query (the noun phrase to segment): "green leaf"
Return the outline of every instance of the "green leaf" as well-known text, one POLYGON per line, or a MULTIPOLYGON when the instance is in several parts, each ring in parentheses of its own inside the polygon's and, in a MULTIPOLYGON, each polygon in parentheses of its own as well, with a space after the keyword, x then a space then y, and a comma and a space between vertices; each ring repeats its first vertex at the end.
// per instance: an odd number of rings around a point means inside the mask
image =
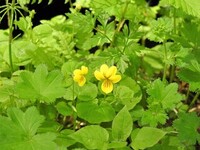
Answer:
POLYGON ((197 16, 195 17, 200 17, 200 5, 199 0, 191 0, 193 1, 189 0, 162 0, 163 3, 171 4, 169 5, 176 7, 174 8, 179 8, 183 10, 186 13, 190 15, 197 16))
POLYGON ((63 78, 60 72, 58 71, 52 71, 48 73, 47 68, 45 65, 41 65, 37 67, 34 73, 33 73, 26 71, 22 72, 20 75, 21 80, 16 86, 16 90, 20 97, 20 98, 27 99, 33 101, 37 100, 47 102, 47 103, 54 102, 56 98, 62 97, 64 95, 65 91, 65 90, 62 85, 62 80, 63 78))
POLYGON ((119 86, 117 86, 114 90, 114 95, 118 101, 119 99, 123 105, 127 105, 126 106, 129 110, 135 107, 136 104, 139 103, 142 97, 142 95, 141 90, 139 86, 134 80, 129 77, 122 77, 124 78, 120 81, 119 86))
POLYGON ((122 148, 126 147, 127 143, 128 142, 114 141, 108 144, 108 149, 115 149, 122 148))
POLYGON ((131 134, 133 123, 131 116, 126 106, 117 114, 112 123, 112 136, 114 140, 121 141, 126 141, 126 140, 129 136, 131 134))
POLYGON ((182 113, 177 116, 179 116, 177 120, 174 121, 173 125, 176 129, 178 132, 178 137, 180 141, 184 144, 189 145, 195 145, 196 141, 200 142, 200 133, 199 135, 198 130, 200 126, 200 120, 198 116, 197 116, 195 112, 191 113, 182 113))
POLYGON ((62 146, 67 147, 74 144, 75 142, 76 141, 68 136, 71 134, 75 132, 73 130, 65 129, 61 131, 55 141, 58 145, 62 146))
POLYGON ((195 92, 199 90, 200 90, 200 77, 199 79, 200 73, 200 65, 197 60, 192 60, 187 66, 181 69, 179 70, 181 71, 179 71, 177 76, 182 80, 189 83, 190 85, 190 90, 194 91, 195 92))
POLYGON ((168 119, 168 117, 164 110, 163 109, 160 105, 152 105, 150 106, 149 106, 147 110, 143 111, 139 111, 143 114, 140 115, 142 115, 141 122, 142 125, 150 125, 152 127, 156 127, 158 124, 159 123, 163 125, 166 123, 166 119, 168 119))
POLYGON ((98 93, 98 90, 96 85, 91 83, 87 83, 89 84, 85 84, 84 87, 80 88, 80 90, 78 94, 78 99, 82 101, 89 101, 95 99, 98 93))
POLYGON ((149 127, 142 127, 144 128, 133 130, 133 131, 131 135, 132 143, 131 142, 131 147, 133 147, 135 149, 143 149, 154 146, 154 145, 158 143, 160 139, 162 139, 165 135, 167 133, 157 128, 149 127))
POLYGON ((20 110, 16 108, 8 109, 8 115, 11 119, 14 124, 18 126, 22 129, 23 129, 24 133, 29 134, 31 136, 35 134, 36 132, 36 131, 41 124, 44 120, 44 117, 40 115, 36 108, 34 107, 29 107, 31 108, 27 109, 25 113, 24 113, 20 110))
POLYGON ((50 133, 38 134, 37 132, 38 128, 44 120, 44 117, 40 115, 36 108, 34 107, 30 107, 24 112, 16 108, 10 108, 7 113, 9 117, 6 117, 0 116, 0 128, 1 126, 0 135, 0 141, 1 149, 6 150, 14 149, 17 150, 28 149, 26 150, 47 149, 54 150, 56 149, 56 145, 53 141, 56 137, 54 133, 50 133))
POLYGON ((160 79, 158 79, 154 81, 148 89, 147 91, 150 96, 147 101, 149 105, 153 105, 158 103, 162 105, 163 109, 174 109, 177 104, 182 100, 182 96, 177 92, 178 90, 178 85, 176 83, 172 83, 166 86, 160 79))
POLYGON ((76 132, 70 135, 69 136, 78 142, 83 144, 87 149, 106 149, 108 143, 109 135, 106 129, 103 128, 97 125, 91 125, 82 128, 76 132))
POLYGON ((73 111, 72 107, 65 102, 60 102, 55 106, 58 112, 64 116, 68 116, 72 115, 73 111))
POLYGON ((168 38, 171 36, 171 32, 173 31, 173 25, 172 20, 171 18, 163 17, 161 18, 156 19, 158 20, 152 20, 150 23, 151 28, 150 32, 146 35, 147 37, 148 38, 153 41, 159 42, 163 42, 168 38))
POLYGON ((13 81, 6 78, 1 78, 0 81, 0 102, 7 102, 5 101, 10 100, 10 97, 13 96, 14 92, 14 83, 13 81))
POLYGON ((76 109, 77 109, 77 113, 80 118, 84 119, 89 122, 92 123, 96 123, 107 122, 112 121, 115 115, 115 111, 110 104, 104 103, 102 103, 99 105, 92 102, 80 102, 82 103, 78 103, 76 109))

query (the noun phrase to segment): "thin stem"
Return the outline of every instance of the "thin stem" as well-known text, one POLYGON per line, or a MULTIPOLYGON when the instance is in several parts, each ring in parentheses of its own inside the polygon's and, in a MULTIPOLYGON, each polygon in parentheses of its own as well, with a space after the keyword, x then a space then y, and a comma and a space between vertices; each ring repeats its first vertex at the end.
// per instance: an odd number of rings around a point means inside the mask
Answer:
POLYGON ((186 98, 186 102, 188 100, 190 92, 189 88, 187 88, 186 98))
POLYGON ((167 62, 167 52, 166 43, 165 39, 163 43, 164 49, 164 64, 163 77, 162 79, 163 81, 166 80, 167 72, 167 66, 168 68, 167 64, 166 60, 167 62))
POLYGON ((173 65, 171 66, 170 75, 170 83, 174 80, 175 72, 176 68, 175 65, 173 65))
MULTIPOLYGON (((172 82, 174 80, 176 67, 174 66, 176 65, 172 65, 171 67, 170 74, 170 80, 168 81, 172 82)), ((176 34, 177 23, 176 22, 176 8, 174 8, 173 15, 173 22, 174 30, 174 34, 176 34)))
POLYGON ((200 94, 200 92, 197 92, 192 101, 190 104, 190 107, 193 105, 198 98, 200 94))
POLYGON ((75 87, 74 83, 75 84, 73 80, 73 86, 72 84, 73 92, 73 96, 72 94, 73 98, 72 96, 73 100, 72 106, 73 108, 73 112, 74 110, 73 115, 73 130, 77 130, 76 129, 77 124, 76 123, 77 116, 76 112, 77 114, 76 109, 76 101, 74 93, 75 89, 74 85, 75 87))
POLYGON ((123 26, 125 22, 125 18, 124 17, 128 8, 128 6, 129 2, 127 0, 124 8, 124 9, 122 13, 122 16, 120 21, 117 26, 117 27, 114 33, 112 41, 111 46, 114 44, 116 35, 121 29, 123 26))
MULTIPOLYGON (((14 69, 13 69, 12 54, 12 44, 13 34, 12 36, 13 32, 13 23, 14 19, 13 21, 14 17, 14 10, 15 0, 12 0, 11 7, 10 11, 7 12, 8 18, 9 33, 8 47, 9 49, 9 58, 11 73, 12 74, 14 69)), ((8 0, 6 0, 6 4, 8 5, 8 0)))
POLYGON ((113 41, 102 31, 97 28, 93 28, 104 36, 111 42, 113 41))
POLYGON ((73 4, 71 0, 69 0, 70 8, 73 8, 73 4))
POLYGON ((3 14, 0 19, 0 23, 4 17, 8 12, 10 10, 6 10, 3 14))

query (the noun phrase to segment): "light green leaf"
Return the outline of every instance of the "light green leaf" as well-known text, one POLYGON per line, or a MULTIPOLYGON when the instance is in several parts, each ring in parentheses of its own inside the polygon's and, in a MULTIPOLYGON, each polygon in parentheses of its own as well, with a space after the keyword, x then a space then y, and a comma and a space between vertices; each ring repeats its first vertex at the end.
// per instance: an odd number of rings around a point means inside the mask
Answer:
POLYGON ((80 102, 82 103, 78 103, 76 109, 77 109, 77 113, 80 118, 84 119, 89 122, 92 123, 98 123, 112 121, 115 115, 115 111, 110 104, 104 103, 102 103, 99 105, 92 102, 80 102))
POLYGON ((191 15, 198 17, 200 17, 200 5, 199 0, 162 0, 162 3, 167 4, 171 4, 169 5, 176 7, 174 8, 179 8, 181 9, 188 14, 191 15))
POLYGON ((89 101, 95 99, 98 93, 98 90, 96 85, 91 83, 87 83, 89 84, 85 84, 84 87, 80 88, 80 90, 78 94, 78 99, 82 101, 89 101))
POLYGON ((16 86, 16 90, 20 97, 20 98, 32 100, 31 101, 39 100, 40 101, 44 101, 48 103, 56 101, 55 100, 55 99, 63 96, 65 92, 65 90, 62 85, 62 78, 63 80, 61 73, 58 71, 53 71, 49 73, 48 74, 47 68, 45 65, 41 65, 37 67, 34 73, 33 73, 26 71, 22 72, 20 75, 21 80, 16 86))
POLYGON ((1 149, 6 150, 14 149, 15 150, 21 150, 23 149, 30 150, 45 149, 54 150, 56 149, 56 145, 53 141, 56 137, 54 133, 50 133, 38 134, 37 132, 38 128, 44 120, 44 117, 40 115, 36 108, 34 107, 30 107, 24 112, 16 108, 12 108, 8 109, 8 117, 6 117, 0 116, 0 128, 1 126, 0 135, 0 141, 1 149))
POLYGON ((158 141, 164 137, 166 133, 167 132, 162 131, 161 129, 150 127, 142 127, 144 128, 133 130, 133 131, 131 135, 132 143, 131 142, 131 147, 135 149, 143 149, 154 146, 154 145, 158 143, 158 141))
POLYGON ((12 80, 5 78, 1 78, 0 81, 0 102, 7 102, 5 101, 10 100, 10 97, 14 95, 14 82, 12 80))
POLYGON ((114 95, 118 101, 119 99, 120 101, 123 105, 127 105, 126 106, 129 110, 135 107, 136 104, 140 102, 142 95, 141 90, 139 86, 134 80, 129 77, 122 77, 124 78, 120 81, 119 86, 118 85, 114 91, 114 95))
POLYGON ((148 89, 147 91, 150 96, 147 101, 149 105, 153 105, 158 103, 161 104, 164 109, 174 109, 177 104, 182 100, 182 96, 177 92, 178 90, 178 85, 176 83, 172 83, 168 85, 166 85, 159 79, 158 79, 154 81, 148 89))
POLYGON ((68 135, 78 142, 83 144, 87 149, 106 149, 108 143, 109 135, 106 129, 103 128, 97 125, 91 125, 82 128, 76 132, 70 135, 68 135))
POLYGON ((128 142, 114 141, 110 143, 109 142, 108 148, 111 149, 115 149, 122 148, 126 147, 127 143, 128 142))
POLYGON ((159 123, 163 125, 165 124, 167 119, 168 119, 167 113, 164 110, 160 105, 150 105, 147 110, 143 111, 140 112, 142 113, 141 116, 142 116, 141 120, 141 124, 144 125, 150 125, 152 127, 156 127, 158 124, 159 123))
POLYGON ((36 131, 41 124, 44 120, 44 117, 40 115, 36 108, 34 107, 29 107, 31 108, 27 109, 25 113, 24 113, 20 110, 16 108, 8 109, 8 115, 11 119, 14 124, 18 126, 22 129, 23 129, 24 133, 29 134, 31 136, 35 134, 36 132, 36 131))
MULTIPOLYGON (((67 147, 74 144, 75 142, 76 141, 68 136, 73 133, 74 133, 74 130, 65 129, 61 131, 55 141, 58 145, 62 146, 67 147)), ((66 148, 64 149, 66 150, 66 148)))
POLYGON ((117 114, 112 123, 112 136, 114 140, 121 141, 126 141, 126 140, 129 136, 131 134, 133 123, 131 116, 126 106, 117 114))
POLYGON ((57 110, 60 114, 61 114, 65 116, 69 116, 72 115, 73 111, 72 107, 65 102, 60 102, 55 106, 57 110))

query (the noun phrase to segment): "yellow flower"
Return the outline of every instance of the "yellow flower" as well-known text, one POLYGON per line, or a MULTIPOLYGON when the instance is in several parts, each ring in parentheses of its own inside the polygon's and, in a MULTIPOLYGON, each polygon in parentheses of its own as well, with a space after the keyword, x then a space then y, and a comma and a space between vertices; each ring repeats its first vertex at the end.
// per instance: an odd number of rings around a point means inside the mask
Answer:
POLYGON ((84 66, 81 66, 81 69, 75 69, 73 73, 73 80, 78 83, 79 86, 83 86, 85 84, 86 80, 85 76, 88 72, 88 68, 84 66))
POLYGON ((112 92, 113 88, 113 84, 119 82, 121 79, 121 75, 116 75, 117 71, 117 68, 115 66, 111 66, 110 68, 105 64, 104 64, 100 67, 100 71, 97 71, 97 69, 94 73, 94 77, 95 76, 97 80, 103 81, 101 87, 102 91, 106 93, 107 94, 111 92, 112 92))

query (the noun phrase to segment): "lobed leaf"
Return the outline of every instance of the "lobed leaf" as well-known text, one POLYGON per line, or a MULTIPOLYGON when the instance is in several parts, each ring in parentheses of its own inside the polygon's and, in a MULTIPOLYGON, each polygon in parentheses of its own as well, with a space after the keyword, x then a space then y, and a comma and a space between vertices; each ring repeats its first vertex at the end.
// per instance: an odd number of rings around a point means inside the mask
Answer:
POLYGON ((38 100, 48 102, 46 103, 54 102, 56 98, 62 97, 64 95, 65 91, 64 87, 62 85, 62 78, 63 80, 61 73, 58 71, 52 71, 48 73, 47 67, 44 65, 39 65, 36 69, 34 73, 33 73, 26 71, 22 72, 20 75, 21 80, 16 86, 16 90, 19 95, 19 97, 24 99, 28 99, 32 101, 38 100))

